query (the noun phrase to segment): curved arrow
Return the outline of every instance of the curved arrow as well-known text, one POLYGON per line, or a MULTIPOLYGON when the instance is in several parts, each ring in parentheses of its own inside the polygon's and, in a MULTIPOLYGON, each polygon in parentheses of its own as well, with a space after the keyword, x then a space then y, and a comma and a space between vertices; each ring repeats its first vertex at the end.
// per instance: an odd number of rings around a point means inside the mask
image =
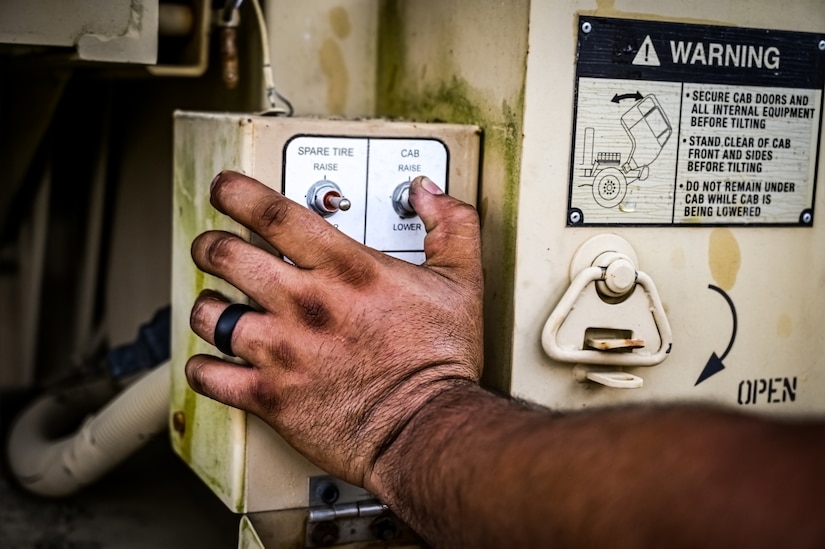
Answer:
POLYGON ((732 318, 732 334, 729 343, 727 347, 720 357, 713 352, 696 382, 695 386, 712 376, 722 371, 725 367, 722 361, 729 353, 732 348, 736 336, 738 324, 737 316, 734 304, 730 297, 719 287, 712 285, 708 285, 708 288, 717 292, 724 298, 730 307, 732 318))
POLYGON ((637 101, 641 100, 644 97, 637 91, 634 93, 624 94, 620 95, 615 93, 614 96, 611 100, 611 102, 618 103, 622 100, 627 99, 633 99, 637 101))

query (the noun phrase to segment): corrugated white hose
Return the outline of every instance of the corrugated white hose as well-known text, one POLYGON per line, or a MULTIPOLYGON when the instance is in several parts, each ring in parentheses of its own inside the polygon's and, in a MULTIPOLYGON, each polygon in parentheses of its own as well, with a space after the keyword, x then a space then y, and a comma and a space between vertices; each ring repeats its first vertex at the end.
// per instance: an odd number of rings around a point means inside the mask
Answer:
POLYGON ((57 420, 60 414, 67 414, 66 406, 54 395, 40 398, 17 418, 10 434, 8 445, 10 467, 20 484, 31 492, 48 497, 64 497, 97 480, 144 445, 151 437, 167 428, 170 385, 169 361, 155 368, 125 389, 97 413, 87 418, 77 433, 52 441, 47 435, 49 424, 57 420))

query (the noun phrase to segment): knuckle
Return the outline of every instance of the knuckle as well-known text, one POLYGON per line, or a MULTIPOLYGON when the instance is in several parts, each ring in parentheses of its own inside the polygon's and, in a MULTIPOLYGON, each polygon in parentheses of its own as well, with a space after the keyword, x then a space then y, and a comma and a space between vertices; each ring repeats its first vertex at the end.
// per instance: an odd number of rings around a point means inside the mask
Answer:
POLYGON ((249 395, 260 415, 264 417, 270 417, 278 414, 281 406, 281 401, 278 397, 277 393, 267 380, 259 377, 252 384, 250 388, 249 395))
POLYGON ((285 371, 292 371, 297 369, 297 354, 292 346, 285 341, 281 340, 276 345, 273 352, 280 362, 281 368, 285 371))
POLYGON ((435 253, 440 253, 448 244, 452 237, 450 233, 443 231, 435 231, 428 233, 425 237, 425 247, 435 253))
POLYGON ((369 249, 363 249, 358 250, 341 247, 341 252, 333 255, 320 267, 329 277, 333 278, 335 283, 356 288, 371 286, 386 267, 386 262, 394 260, 383 254, 369 249))
POLYGON ((329 324, 332 318, 329 308, 324 303, 316 294, 305 294, 297 297, 296 302, 301 320, 306 327, 311 329, 318 330, 322 329, 329 324))
POLYGON ((220 234, 213 237, 205 246, 203 250, 203 257, 208 265, 222 265, 227 263, 232 254, 232 249, 237 239, 235 236, 228 234, 220 234))
POLYGON ((252 362, 258 364, 268 364, 274 360, 283 371, 291 371, 298 368, 299 355, 294 347, 286 340, 273 334, 269 339, 263 339, 251 338, 247 339, 247 343, 251 356, 256 357, 252 362))
POLYGON ((375 270, 370 261, 348 261, 338 266, 336 276, 339 281, 345 284, 358 288, 372 285, 375 278, 375 270))
POLYGON ((253 208, 251 222, 265 233, 275 230, 283 224, 289 215, 290 206, 285 200, 279 200, 265 199, 260 202, 253 208))
POLYGON ((453 222, 464 230, 471 234, 479 233, 479 218, 478 211, 473 207, 465 203, 457 203, 452 210, 453 222))

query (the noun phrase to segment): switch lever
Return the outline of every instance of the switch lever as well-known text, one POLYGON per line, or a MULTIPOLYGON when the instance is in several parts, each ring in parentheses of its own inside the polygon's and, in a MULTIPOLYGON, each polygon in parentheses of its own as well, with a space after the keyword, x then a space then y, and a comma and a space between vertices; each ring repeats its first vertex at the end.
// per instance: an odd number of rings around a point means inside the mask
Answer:
POLYGON ((352 205, 350 200, 343 196, 341 189, 337 184, 331 181, 324 179, 313 184, 308 191, 306 197, 308 206, 317 213, 325 217, 332 215, 339 211, 348 211, 352 205))

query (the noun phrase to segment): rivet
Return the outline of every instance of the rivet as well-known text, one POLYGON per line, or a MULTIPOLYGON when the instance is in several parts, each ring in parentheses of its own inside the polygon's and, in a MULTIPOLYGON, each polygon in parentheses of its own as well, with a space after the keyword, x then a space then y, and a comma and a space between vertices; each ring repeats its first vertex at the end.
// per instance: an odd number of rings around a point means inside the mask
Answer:
POLYGON ((820 40, 818 46, 819 50, 821 51, 825 51, 825 40, 820 40))
POLYGON ((183 436, 185 432, 186 426, 186 420, 185 415, 183 411, 175 411, 172 417, 172 424, 173 428, 179 435, 183 436))
POLYGON ((581 28, 582 32, 586 33, 590 33, 592 29, 592 26, 590 22, 585 21, 584 23, 583 21, 581 28))

